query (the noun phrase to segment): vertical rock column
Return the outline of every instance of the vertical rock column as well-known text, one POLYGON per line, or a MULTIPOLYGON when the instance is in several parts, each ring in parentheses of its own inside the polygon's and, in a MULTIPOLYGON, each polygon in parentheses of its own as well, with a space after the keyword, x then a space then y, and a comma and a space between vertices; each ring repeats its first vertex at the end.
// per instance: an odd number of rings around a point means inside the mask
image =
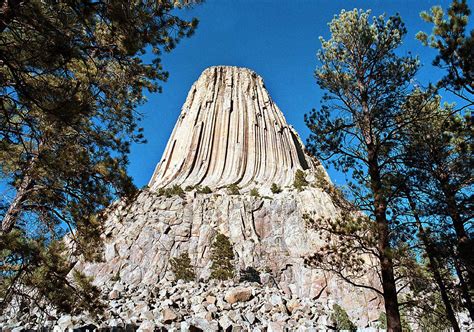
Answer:
POLYGON ((273 183, 283 186, 290 185, 293 181, 296 169, 314 168, 313 161, 303 152, 304 148, 296 133, 287 123, 282 113, 271 99, 261 77, 249 69, 225 66, 207 68, 192 86, 161 160, 157 167, 149 184, 150 188, 155 189, 171 185, 190 186, 198 185, 219 188, 235 183, 242 188, 269 186, 273 183))

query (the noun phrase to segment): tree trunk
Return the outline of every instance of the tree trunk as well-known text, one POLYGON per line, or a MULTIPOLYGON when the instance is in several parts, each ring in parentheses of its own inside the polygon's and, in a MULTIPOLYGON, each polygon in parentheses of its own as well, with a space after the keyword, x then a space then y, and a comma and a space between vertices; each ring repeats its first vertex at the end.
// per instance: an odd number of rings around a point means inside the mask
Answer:
POLYGON ((452 327, 455 332, 459 332, 461 331, 459 326, 453 309, 451 305, 446 286, 441 275, 439 270, 439 266, 436 259, 429 253, 429 249, 427 249, 428 258, 430 263, 430 268, 433 274, 435 280, 439 288, 442 300, 445 307, 446 315, 451 324, 452 327))
MULTIPOLYGON (((382 284, 385 307, 386 314, 387 320, 387 330, 390 332, 401 332, 401 322, 395 281, 393 269, 393 263, 389 253, 381 254, 380 260, 381 266, 382 284)), ((389 251, 389 247, 385 246, 385 251, 389 251)), ((379 241, 379 249, 380 247, 381 241, 379 241)))
POLYGON ((390 332, 402 332, 396 287, 391 250, 389 242, 389 227, 386 212, 387 204, 386 199, 383 195, 379 167, 373 145, 368 146, 369 174, 371 183, 371 187, 374 198, 374 212, 377 228, 378 241, 377 245, 378 249, 381 273, 383 294, 387 321, 387 330, 390 332))
POLYGON ((2 233, 8 233, 12 230, 14 226, 17 221, 18 217, 22 210, 22 204, 27 198, 29 192, 33 184, 32 180, 28 174, 26 174, 17 190, 15 197, 11 203, 2 221, 1 228, 2 233))
POLYGON ((454 331, 455 332, 461 332, 460 328, 450 301, 446 286, 440 272, 438 262, 435 256, 436 249, 435 249, 431 240, 428 235, 425 231, 422 224, 417 211, 416 205, 411 196, 408 190, 404 190, 408 199, 409 204, 414 216, 419 232, 419 236, 425 246, 425 250, 427 254, 430 265, 430 269, 432 273, 440 291, 441 297, 446 311, 446 315, 450 322, 454 331))
POLYGON ((461 290, 462 297, 464 300, 466 309, 467 309, 470 315, 471 319, 474 319, 474 308, 469 291, 469 290, 460 267, 458 261, 455 256, 454 258, 454 264, 457 276, 458 276, 461 290))
POLYGON ((452 221, 457 239, 458 254, 466 270, 468 279, 468 287, 471 292, 474 282, 474 256, 470 247, 470 240, 465 230, 464 225, 455 197, 455 193, 451 189, 447 180, 448 179, 440 179, 441 188, 445 197, 445 202, 447 205, 447 211, 452 221))

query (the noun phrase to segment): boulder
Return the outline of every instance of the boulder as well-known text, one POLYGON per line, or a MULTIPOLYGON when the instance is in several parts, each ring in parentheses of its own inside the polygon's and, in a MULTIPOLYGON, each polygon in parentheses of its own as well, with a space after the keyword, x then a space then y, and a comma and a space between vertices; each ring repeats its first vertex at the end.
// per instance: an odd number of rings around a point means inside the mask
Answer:
POLYGON ((215 296, 209 295, 208 295, 205 300, 210 304, 215 304, 217 299, 216 298, 215 296))
POLYGON ((68 330, 73 328, 73 324, 72 317, 69 315, 65 315, 61 317, 60 317, 57 322, 57 326, 62 330, 68 330))
POLYGON ((251 299, 253 295, 252 292, 252 288, 248 288, 238 287, 230 290, 226 292, 225 296, 225 300, 230 304, 233 304, 237 302, 243 302, 247 301, 251 299))
POLYGON ((174 310, 169 308, 167 308, 162 311, 162 322, 165 324, 169 324, 174 321, 178 319, 178 316, 174 310))
POLYGON ((141 323, 137 331, 138 332, 154 332, 155 328, 155 324, 151 321, 145 321, 141 323))
POLYGON ((285 323, 283 322, 271 322, 268 324, 267 331, 268 332, 285 332, 285 323))
POLYGON ((218 319, 219 324, 223 330, 227 330, 228 328, 232 326, 233 322, 232 321, 227 315, 228 314, 224 314, 218 319))
POLYGON ((111 300, 115 300, 120 298, 120 292, 117 290, 116 289, 112 290, 108 295, 108 298, 111 300))

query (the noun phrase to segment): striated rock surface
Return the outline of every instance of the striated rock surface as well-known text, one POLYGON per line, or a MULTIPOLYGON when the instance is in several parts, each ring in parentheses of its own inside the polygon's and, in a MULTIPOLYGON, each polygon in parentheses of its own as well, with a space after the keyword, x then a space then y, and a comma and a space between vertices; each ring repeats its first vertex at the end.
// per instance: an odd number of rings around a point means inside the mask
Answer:
POLYGON ((162 158, 150 180, 149 187, 155 189, 175 184, 185 187, 199 185, 219 188, 231 184, 236 184, 242 188, 250 186, 269 186, 273 183, 283 186, 292 184, 295 169, 314 169, 314 161, 303 152, 303 146, 296 132, 287 123, 282 113, 270 97, 261 77, 249 69, 224 66, 207 68, 192 86, 162 158))

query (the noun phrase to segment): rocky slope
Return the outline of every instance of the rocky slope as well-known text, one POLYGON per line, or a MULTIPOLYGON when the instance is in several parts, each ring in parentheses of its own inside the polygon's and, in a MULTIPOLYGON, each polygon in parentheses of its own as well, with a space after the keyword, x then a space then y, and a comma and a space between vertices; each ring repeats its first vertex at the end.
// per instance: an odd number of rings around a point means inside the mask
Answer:
POLYGON ((332 216, 338 213, 328 194, 315 187, 308 187, 301 192, 288 188, 277 194, 264 198, 247 195, 230 195, 223 191, 207 194, 199 194, 193 191, 181 196, 165 197, 149 191, 143 191, 131 206, 122 205, 115 207, 106 225, 104 263, 91 263, 79 262, 76 268, 95 278, 97 285, 117 278, 132 286, 153 285, 170 273, 169 260, 183 253, 188 253, 198 279, 205 280, 209 279, 211 263, 210 250, 215 234, 222 233, 229 237, 236 255, 235 268, 237 272, 251 266, 259 271, 270 271, 280 289, 287 295, 302 298, 319 298, 325 301, 330 299, 344 305, 349 314, 364 325, 377 318, 380 301, 374 294, 352 288, 329 274, 304 266, 304 258, 318 250, 321 244, 316 231, 307 229, 304 216, 332 216))
MULTIPOLYGON (((51 317, 47 317, 37 310, 22 313, 16 316, 10 316, 10 322, 2 322, 0 317, 0 325, 6 330, 19 331, 40 326, 60 332, 67 330, 83 331, 97 329, 105 331, 185 331, 265 331, 272 332, 295 331, 318 331, 332 329, 336 326, 332 310, 332 302, 318 302, 305 298, 291 298, 275 287, 246 282, 237 284, 231 281, 219 282, 211 280, 207 283, 186 282, 180 281, 175 283, 165 279, 154 285, 144 285, 132 286, 122 281, 103 283, 104 298, 108 304, 107 310, 99 318, 93 319, 84 314, 79 316, 58 315, 53 311, 51 317)), ((375 331, 375 328, 365 328, 364 331, 375 331)), ((263 280, 269 276, 263 276, 263 280)))

